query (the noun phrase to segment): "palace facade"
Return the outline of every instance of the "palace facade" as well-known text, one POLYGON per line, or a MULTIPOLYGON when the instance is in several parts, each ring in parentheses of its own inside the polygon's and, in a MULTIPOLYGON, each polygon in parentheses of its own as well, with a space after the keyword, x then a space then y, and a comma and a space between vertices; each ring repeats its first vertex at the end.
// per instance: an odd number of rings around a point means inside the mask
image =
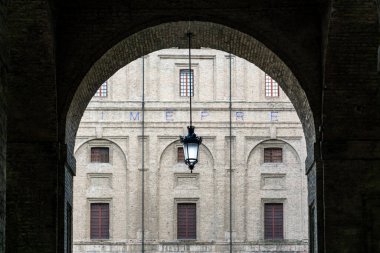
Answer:
POLYGON ((188 72, 188 50, 175 48, 157 51, 134 61, 119 70, 101 86, 89 104, 83 116, 76 138, 75 156, 77 161, 77 173, 74 179, 73 232, 74 253, 141 252, 142 220, 144 216, 144 234, 145 252, 228 252, 230 236, 230 204, 232 208, 232 235, 234 252, 308 252, 307 180, 305 174, 306 146, 302 126, 295 110, 285 94, 274 80, 253 64, 235 56, 231 58, 232 88, 232 135, 230 139, 229 76, 230 57, 228 53, 206 48, 192 50, 192 70, 188 72), (196 133, 203 138, 198 162, 192 174, 183 161, 183 151, 178 136, 186 134, 189 117, 189 79, 193 79, 193 123, 196 133), (142 112, 142 86, 144 78, 144 96, 145 110, 142 112), (142 205, 142 177, 144 173, 144 205, 142 205), (230 169, 230 145, 232 145, 232 169, 230 169), (230 182, 232 186, 232 203, 230 199, 230 182), (141 130, 144 118, 144 136, 141 130))

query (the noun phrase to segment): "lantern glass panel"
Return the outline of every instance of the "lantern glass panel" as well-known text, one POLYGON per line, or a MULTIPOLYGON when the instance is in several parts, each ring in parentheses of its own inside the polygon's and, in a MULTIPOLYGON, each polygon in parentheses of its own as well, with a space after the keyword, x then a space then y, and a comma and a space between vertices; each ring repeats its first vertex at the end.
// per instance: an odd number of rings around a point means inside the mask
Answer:
POLYGON ((198 152, 198 147, 199 147, 198 143, 189 143, 188 146, 188 159, 191 161, 195 161, 197 160, 198 152))
POLYGON ((183 143, 184 158, 186 160, 188 160, 188 143, 183 143))
POLYGON ((197 160, 198 152, 199 145, 196 143, 188 143, 184 144, 184 154, 185 160, 187 160, 192 163, 197 160))

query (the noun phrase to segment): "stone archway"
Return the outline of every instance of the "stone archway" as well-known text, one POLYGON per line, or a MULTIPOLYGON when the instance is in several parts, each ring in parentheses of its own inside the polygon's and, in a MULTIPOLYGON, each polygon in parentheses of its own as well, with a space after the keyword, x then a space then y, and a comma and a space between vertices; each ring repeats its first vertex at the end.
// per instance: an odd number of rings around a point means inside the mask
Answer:
MULTIPOLYGON (((276 79, 281 87, 292 102, 302 123, 307 144, 308 161, 313 161, 314 155, 315 131, 314 118, 306 95, 298 80, 286 63, 262 43, 248 35, 225 26, 213 23, 191 21, 193 22, 179 22, 167 23, 149 28, 141 31, 123 40, 110 49, 96 62, 82 80, 70 104, 66 119, 66 142, 68 149, 69 158, 72 157, 76 133, 80 120, 87 105, 100 84, 119 69, 136 59, 151 52, 166 48, 175 47, 186 48, 187 43, 185 35, 189 28, 194 35, 193 44, 193 48, 207 47, 224 51, 229 52, 235 55, 255 64, 275 79, 276 79)), ((69 159, 69 161, 74 161, 74 159, 69 159)), ((75 163, 71 165, 75 168, 75 163)))
MULTIPOLYGON (((291 69, 288 64, 262 43, 251 36, 234 29, 215 23, 193 21, 191 22, 178 22, 166 23, 142 30, 124 39, 111 48, 101 57, 96 61, 80 83, 72 99, 66 116, 65 139, 67 146, 68 164, 75 168, 73 153, 76 133, 82 116, 87 105, 94 94, 101 84, 121 68, 139 57, 161 49, 174 47, 187 48, 187 41, 185 35, 190 28, 194 35, 192 43, 194 48, 206 47, 229 52, 248 61, 253 63, 275 79, 292 102, 302 124, 305 136, 307 149, 306 168, 310 169, 314 161, 314 146, 316 139, 314 117, 306 94, 303 88, 310 85, 305 73, 296 77, 297 69, 291 69), (301 85, 304 81, 307 84, 301 85)), ((310 192, 315 192, 316 184, 316 177, 312 175, 308 185, 313 188, 310 192)), ((311 199, 315 199, 317 195, 312 195, 311 199)))

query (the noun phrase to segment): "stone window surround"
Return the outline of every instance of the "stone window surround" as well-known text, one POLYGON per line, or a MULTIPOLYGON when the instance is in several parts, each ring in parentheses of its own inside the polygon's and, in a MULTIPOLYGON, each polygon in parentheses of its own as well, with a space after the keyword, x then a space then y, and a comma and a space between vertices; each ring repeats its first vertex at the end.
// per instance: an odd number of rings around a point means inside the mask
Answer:
POLYGON ((265 147, 264 150, 264 163, 282 163, 283 159, 283 150, 282 148, 272 147, 265 147))
POLYGON ((112 213, 113 209, 113 205, 112 198, 87 198, 86 210, 87 208, 86 214, 87 214, 85 226, 85 233, 89 241, 111 241, 113 238, 112 231, 113 233, 113 217, 112 213), (94 203, 105 203, 109 204, 109 238, 107 239, 91 239, 90 233, 92 232, 90 231, 91 225, 91 204, 94 203))
POLYGON ((90 156, 91 163, 109 163, 109 148, 107 147, 91 147, 91 151, 90 156))
POLYGON ((285 148, 286 143, 282 142, 281 140, 273 139, 274 140, 269 140, 264 143, 261 143, 260 154, 260 164, 263 166, 268 166, 285 165, 287 161, 287 156, 286 158, 284 150, 285 151, 284 146, 285 148), (280 163, 265 163, 264 160, 264 149, 266 148, 281 148, 282 150, 282 162, 280 163))
POLYGON ((265 225, 264 216, 265 208, 265 204, 274 203, 282 203, 283 205, 283 239, 277 241, 279 241, 286 240, 287 236, 286 230, 287 226, 287 218, 286 214, 287 208, 287 199, 285 198, 262 198, 261 201, 261 226, 262 230, 260 233, 260 239, 267 241, 265 238, 264 233, 265 225))
MULTIPOLYGON (((174 82, 176 86, 176 96, 181 100, 189 101, 189 96, 180 96, 181 92, 180 87, 181 89, 180 78, 180 70, 187 69, 188 69, 188 63, 175 63, 175 72, 174 70, 175 76, 175 80, 174 82)), ((192 80, 194 85, 193 89, 193 93, 194 93, 192 97, 193 100, 199 99, 199 83, 200 85, 199 78, 199 72, 200 74, 199 67, 199 63, 195 63, 191 62, 191 68, 193 71, 194 80, 192 80)))
POLYGON ((95 140, 91 140, 87 145, 87 163, 90 164, 108 164, 112 165, 113 163, 113 144, 108 141, 109 140, 101 139, 97 139, 95 140), (91 148, 95 148, 96 147, 102 147, 109 148, 109 162, 107 163, 92 163, 91 160, 91 148))
POLYGON ((174 198, 173 207, 173 239, 177 241, 197 241, 199 237, 200 219, 201 216, 200 215, 199 198, 197 197, 193 198, 174 198), (196 204, 196 239, 178 239, 177 236, 177 221, 178 223, 177 217, 178 213, 177 212, 177 204, 179 204, 180 203, 192 203, 196 204))

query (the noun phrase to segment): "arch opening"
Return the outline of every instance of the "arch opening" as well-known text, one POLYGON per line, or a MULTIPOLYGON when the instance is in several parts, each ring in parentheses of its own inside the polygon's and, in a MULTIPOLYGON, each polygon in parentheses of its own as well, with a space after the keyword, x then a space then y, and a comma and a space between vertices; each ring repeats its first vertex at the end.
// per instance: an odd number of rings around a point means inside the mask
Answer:
MULTIPOLYGON (((241 47, 230 51, 235 55, 254 63, 271 76, 278 82, 282 89, 290 99, 295 107, 298 115, 301 120, 306 139, 307 154, 312 157, 313 153, 313 145, 315 141, 314 125, 313 120, 312 113, 308 104, 306 96, 296 78, 288 67, 274 54, 267 48, 259 42, 248 36, 240 33, 229 28, 211 24, 221 30, 215 35, 217 39, 228 38, 233 41, 237 41, 241 47)), ((144 47, 139 48, 132 52, 128 51, 132 46, 133 42, 147 39, 154 40, 154 30, 147 29, 126 39, 111 49, 100 59, 94 65, 90 72, 86 75, 81 83, 72 103, 67 117, 66 132, 66 141, 68 145, 68 153, 71 154, 76 141, 71 139, 75 137, 83 112, 87 105, 84 101, 88 102, 99 87, 99 83, 104 82, 111 75, 140 56, 155 51, 154 48, 167 48, 168 45, 164 46, 161 43, 152 48, 144 47)), ((201 35, 207 36, 202 22, 193 22, 195 33, 199 33, 199 39, 195 40, 195 48, 202 48, 204 45, 209 48, 230 48, 230 42, 220 41, 206 41, 201 35)), ((174 24, 165 24, 155 29, 165 29, 166 25, 170 27, 172 25, 181 27, 184 34, 186 31, 187 23, 178 22, 174 24)), ((174 47, 185 48, 180 41, 174 39, 174 35, 170 44, 174 47)), ((188 201, 197 203, 195 198, 190 197, 188 201)))
MULTIPOLYGON (((307 146, 307 163, 310 164, 314 159, 315 127, 313 114, 306 95, 299 82, 291 69, 281 59, 262 43, 250 36, 238 31, 225 26, 213 23, 191 21, 190 25, 192 33, 195 35, 192 43, 194 48, 207 47, 231 53, 248 61, 253 63, 276 80, 291 101, 301 121, 305 135, 307 146)), ((121 68, 139 57, 158 50, 171 47, 186 48, 187 43, 185 35, 189 28, 189 22, 174 22, 163 24, 142 30, 123 40, 110 49, 94 64, 90 70, 84 77, 70 103, 66 118, 65 139, 67 146, 67 152, 69 157, 73 157, 73 151, 75 143, 75 137, 83 113, 87 105, 96 91, 103 82, 114 73, 121 68)), ((73 161, 70 165, 75 169, 75 159, 68 159, 73 161)))

